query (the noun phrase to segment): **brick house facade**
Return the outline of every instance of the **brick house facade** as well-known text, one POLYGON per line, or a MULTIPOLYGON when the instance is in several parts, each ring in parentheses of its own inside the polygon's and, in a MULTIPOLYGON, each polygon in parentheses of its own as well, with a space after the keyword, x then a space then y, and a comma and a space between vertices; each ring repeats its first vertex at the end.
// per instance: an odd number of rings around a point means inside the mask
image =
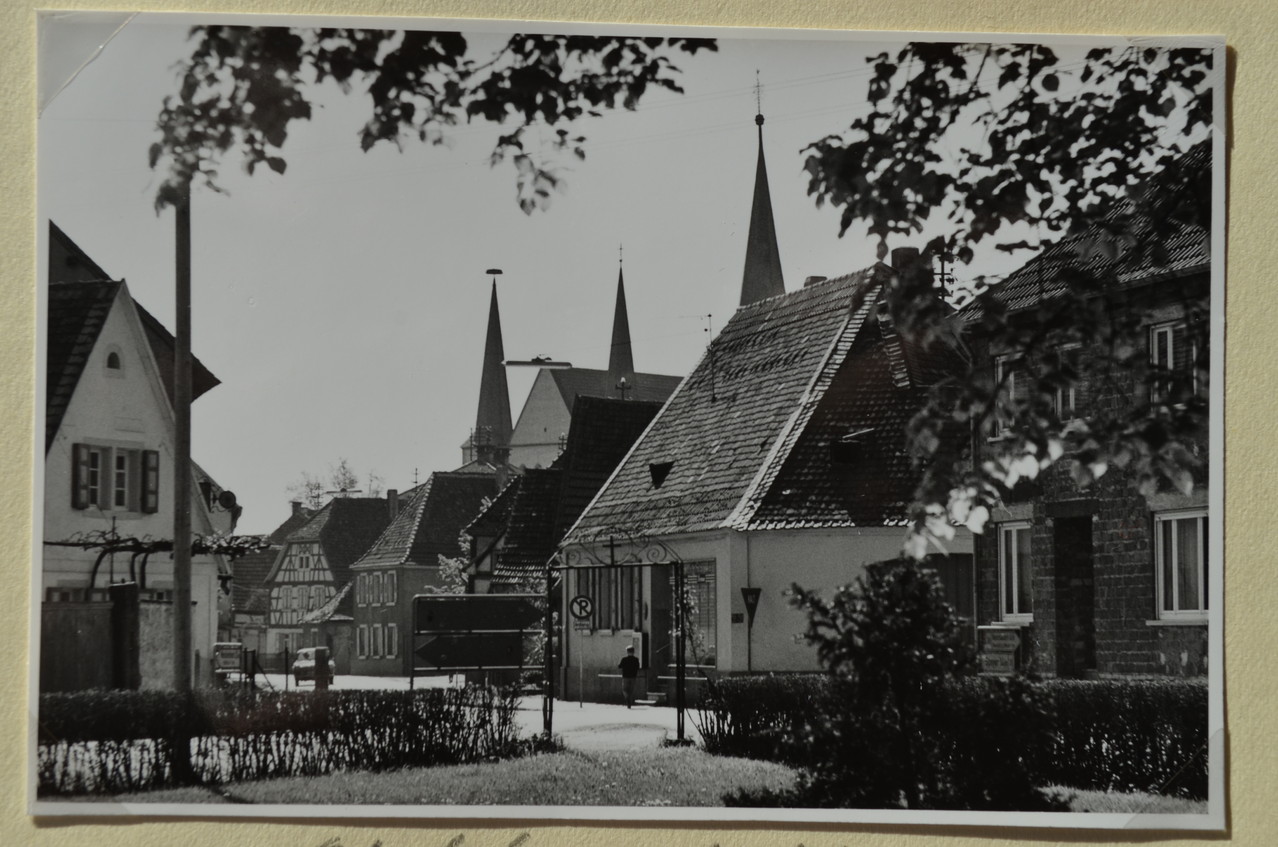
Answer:
MULTIPOLYGON (((1115 466, 1085 489, 1076 484, 1069 460, 1056 462, 1031 483, 1022 483, 993 516, 976 548, 978 623, 1020 629, 1020 662, 1026 669, 1047 676, 1091 678, 1121 676, 1203 676, 1207 671, 1210 578, 1209 533, 1219 532, 1209 518, 1206 462, 1193 472, 1193 488, 1186 494, 1169 486, 1143 494, 1131 472, 1115 466)), ((1139 338, 1149 348, 1140 368, 1107 372, 1105 379, 1089 378, 1088 362, 1103 354, 1079 349, 1080 383, 1054 402, 1062 420, 1078 415, 1122 413, 1155 393, 1168 373, 1176 372, 1193 393, 1206 397, 1206 316, 1210 292, 1210 259, 1206 231, 1181 225, 1172 231, 1169 262, 1158 266, 1111 257, 1111 271, 1123 292, 1122 307, 1139 317, 1139 338)), ((1033 307, 1057 285, 1062 270, 1097 260, 1080 247, 1097 234, 1086 230, 1047 250, 1005 280, 999 294, 1013 314, 1033 307)), ((1207 430, 1180 434, 1192 453, 1206 458, 1207 430)), ((999 378, 1009 359, 986 344, 985 365, 999 378)), ((1017 363, 1012 387, 1024 372, 1027 387, 1034 380, 1034 369, 1017 363)))

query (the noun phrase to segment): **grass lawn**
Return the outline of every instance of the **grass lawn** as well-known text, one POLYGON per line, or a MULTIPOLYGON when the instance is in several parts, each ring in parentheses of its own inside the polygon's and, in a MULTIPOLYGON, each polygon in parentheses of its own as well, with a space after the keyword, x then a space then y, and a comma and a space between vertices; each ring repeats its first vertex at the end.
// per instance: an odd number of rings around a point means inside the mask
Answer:
POLYGON ((739 788, 780 790, 793 785, 796 772, 776 763, 712 756, 694 748, 657 748, 622 751, 564 752, 494 763, 410 769, 379 773, 347 772, 315 777, 295 777, 224 785, 215 789, 195 788, 167 789, 129 795, 79 797, 75 800, 133 803, 206 803, 235 802, 259 804, 524 805, 722 806, 722 796, 739 788))
POLYGON ((1209 811, 1207 801, 1139 792, 1126 793, 1071 789, 1052 787, 1049 792, 1071 795, 1070 810, 1076 812, 1152 814, 1205 814, 1209 811))

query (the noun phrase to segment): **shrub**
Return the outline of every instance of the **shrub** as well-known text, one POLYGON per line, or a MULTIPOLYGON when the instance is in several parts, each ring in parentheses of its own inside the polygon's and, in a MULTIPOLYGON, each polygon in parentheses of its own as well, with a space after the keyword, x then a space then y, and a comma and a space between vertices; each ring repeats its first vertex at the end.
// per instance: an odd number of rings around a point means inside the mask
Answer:
POLYGON ((804 740, 813 717, 831 706, 831 679, 825 674, 779 675, 726 677, 711 681, 693 717, 706 750, 711 753, 769 760, 800 766, 809 764, 811 757, 804 740))
POLYGON ((1129 681, 1110 680, 1094 681, 1059 680, 1046 684, 1056 703, 1055 742, 1044 754, 1038 770, 1051 775, 1056 782, 1079 788, 1106 790, 1142 791, 1201 799, 1207 797, 1207 711, 1208 687, 1205 680, 1168 679, 1129 681))
POLYGON ((233 690, 181 695, 169 692, 97 691, 41 695, 37 768, 39 794, 116 793, 174 784, 173 753, 179 743, 189 745, 196 779, 207 784, 285 776, 319 774, 341 769, 380 770, 401 767, 460 763, 513 756, 540 748, 518 742, 514 718, 516 692, 474 687, 412 691, 246 692, 233 690))

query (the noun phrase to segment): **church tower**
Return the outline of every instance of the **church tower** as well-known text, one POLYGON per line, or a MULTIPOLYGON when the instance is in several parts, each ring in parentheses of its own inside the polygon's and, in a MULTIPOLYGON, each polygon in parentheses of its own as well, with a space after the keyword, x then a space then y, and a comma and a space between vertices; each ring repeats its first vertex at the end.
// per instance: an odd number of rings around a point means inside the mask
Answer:
POLYGON ((615 396, 627 397, 628 390, 632 390, 635 382, 635 374, 622 268, 619 268, 616 299, 608 371, 608 379, 617 392, 615 396))
POLYGON ((773 216, 763 147, 762 130, 764 119, 761 112, 754 118, 758 129, 758 152, 753 201, 748 236, 740 304, 744 306, 762 299, 785 293, 776 232, 773 216))
POLYGON ((504 354, 495 277, 494 276, 491 298, 475 428, 471 438, 472 453, 475 460, 498 465, 505 464, 508 459, 512 429, 512 419, 504 360, 504 354))

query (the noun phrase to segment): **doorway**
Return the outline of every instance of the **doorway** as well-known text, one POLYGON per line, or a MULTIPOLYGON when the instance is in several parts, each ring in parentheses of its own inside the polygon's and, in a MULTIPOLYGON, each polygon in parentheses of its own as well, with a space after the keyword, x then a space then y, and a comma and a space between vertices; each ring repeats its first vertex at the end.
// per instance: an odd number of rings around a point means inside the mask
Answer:
POLYGON ((1056 639, 1057 675, 1061 677, 1090 677, 1096 672, 1095 604, 1094 571, 1092 541, 1092 516, 1087 516, 1055 518, 1053 536, 1057 606, 1056 625, 1056 639))

